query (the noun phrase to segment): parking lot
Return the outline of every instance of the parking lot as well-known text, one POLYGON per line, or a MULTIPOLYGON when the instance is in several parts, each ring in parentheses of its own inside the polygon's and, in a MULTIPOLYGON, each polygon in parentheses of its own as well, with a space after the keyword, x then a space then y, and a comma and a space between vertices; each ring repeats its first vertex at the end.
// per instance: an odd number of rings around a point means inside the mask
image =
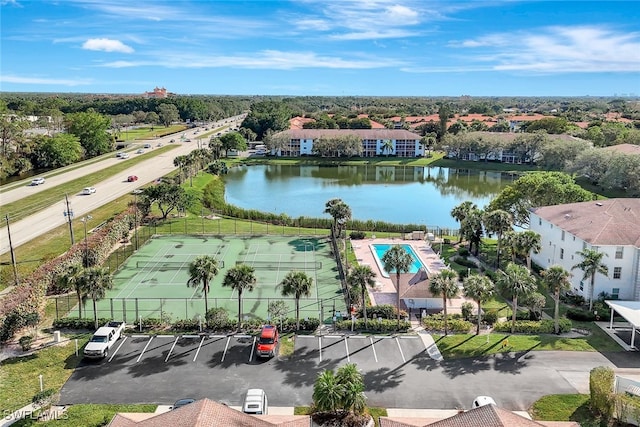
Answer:
POLYGON ((472 359, 457 359, 438 362, 431 359, 420 336, 370 336, 354 335, 296 336, 293 356, 283 358, 259 359, 255 354, 256 337, 245 335, 164 335, 132 335, 121 338, 105 360, 82 362, 61 391, 61 404, 86 403, 146 403, 169 404, 181 398, 208 398, 238 407, 247 388, 261 388, 266 391, 272 406, 305 406, 311 404, 314 381, 322 370, 335 369, 347 363, 355 363, 364 376, 368 405, 385 407, 449 409, 468 406, 477 395, 491 395, 501 406, 510 409, 525 409, 541 395, 559 393, 575 393, 582 383, 588 384, 588 371, 594 366, 606 364, 606 359, 597 353, 578 353, 568 367, 561 352, 533 352, 525 354, 504 354, 472 359))

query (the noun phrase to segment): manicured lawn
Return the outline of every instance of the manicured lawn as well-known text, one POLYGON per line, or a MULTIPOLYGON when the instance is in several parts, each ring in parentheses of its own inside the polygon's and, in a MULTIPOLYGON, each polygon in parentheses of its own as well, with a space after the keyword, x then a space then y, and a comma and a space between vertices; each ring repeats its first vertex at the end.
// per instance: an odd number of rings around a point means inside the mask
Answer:
POLYGON ((70 376, 83 356, 75 356, 75 344, 73 339, 78 338, 79 352, 88 339, 89 335, 76 335, 64 345, 48 347, 29 356, 17 358, 8 359, 0 363, 0 406, 0 412, 13 411, 31 403, 32 398, 39 390, 39 374, 43 375, 44 388, 59 390, 70 376))
POLYGON ((494 333, 477 336, 472 334, 460 334, 434 337, 437 345, 444 358, 475 357, 504 352, 541 351, 549 350, 560 351, 589 351, 610 352, 623 351, 620 347, 595 325, 587 323, 574 322, 575 327, 592 329, 591 335, 583 337, 571 338, 559 337, 553 334, 545 335, 514 335, 499 333, 494 333), (503 348, 502 343, 506 338, 508 345, 503 348))
POLYGON ((279 352, 279 357, 288 357, 292 355, 294 351, 295 341, 295 333, 284 333, 280 335, 279 352))
POLYGON ((589 402, 590 396, 586 394, 566 394, 562 395, 549 395, 541 398, 533 404, 530 412, 534 420, 547 421, 575 421, 582 424, 584 422, 593 420, 594 418, 589 409, 589 402))
POLYGON ((12 425, 19 427, 30 426, 56 426, 73 427, 102 426, 107 425, 116 414, 120 412, 145 413, 154 413, 158 405, 143 404, 119 405, 93 404, 79 404, 70 406, 65 413, 61 415, 60 419, 43 422, 36 422, 36 420, 26 419, 20 421, 12 425))

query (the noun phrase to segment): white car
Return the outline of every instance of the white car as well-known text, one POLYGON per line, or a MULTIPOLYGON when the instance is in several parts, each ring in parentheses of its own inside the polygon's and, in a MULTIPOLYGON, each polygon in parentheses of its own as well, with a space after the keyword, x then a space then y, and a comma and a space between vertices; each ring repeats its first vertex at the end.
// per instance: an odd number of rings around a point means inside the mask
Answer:
POLYGON ((42 177, 38 177, 40 178, 36 178, 31 181, 31 185, 34 186, 40 185, 45 183, 45 179, 42 177))
POLYGON ((474 400, 472 404, 472 409, 473 409, 490 404, 495 406, 497 404, 496 403, 492 397, 486 396, 479 396, 474 399, 474 400))
POLYGON ((81 194, 84 195, 90 195, 96 192, 96 189, 93 187, 87 187, 83 189, 81 194))
POLYGON ((265 391, 261 389, 249 389, 246 394, 242 409, 243 413, 258 415, 268 415, 268 400, 265 391))

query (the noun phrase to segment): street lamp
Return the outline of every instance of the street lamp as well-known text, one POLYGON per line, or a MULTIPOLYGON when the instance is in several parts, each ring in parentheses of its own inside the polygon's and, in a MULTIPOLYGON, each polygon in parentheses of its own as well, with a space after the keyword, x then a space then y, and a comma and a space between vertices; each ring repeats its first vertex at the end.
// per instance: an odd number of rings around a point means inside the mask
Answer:
POLYGON ((86 269, 89 265, 88 258, 88 249, 87 228, 87 224, 88 220, 92 219, 92 216, 88 215, 80 219, 80 221, 84 223, 84 231, 85 251, 84 261, 83 264, 86 269))

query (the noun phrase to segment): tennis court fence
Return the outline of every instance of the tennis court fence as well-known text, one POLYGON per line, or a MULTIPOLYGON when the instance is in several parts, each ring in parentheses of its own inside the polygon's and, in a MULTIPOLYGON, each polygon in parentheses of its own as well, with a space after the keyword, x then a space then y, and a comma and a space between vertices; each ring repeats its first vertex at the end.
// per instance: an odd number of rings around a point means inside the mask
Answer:
MULTIPOLYGON (((151 270, 161 271, 168 270, 177 270, 188 269, 190 265, 191 261, 186 261, 182 262, 178 261, 136 261, 136 269, 151 270)), ((218 268, 224 268, 224 260, 217 260, 218 268)))

